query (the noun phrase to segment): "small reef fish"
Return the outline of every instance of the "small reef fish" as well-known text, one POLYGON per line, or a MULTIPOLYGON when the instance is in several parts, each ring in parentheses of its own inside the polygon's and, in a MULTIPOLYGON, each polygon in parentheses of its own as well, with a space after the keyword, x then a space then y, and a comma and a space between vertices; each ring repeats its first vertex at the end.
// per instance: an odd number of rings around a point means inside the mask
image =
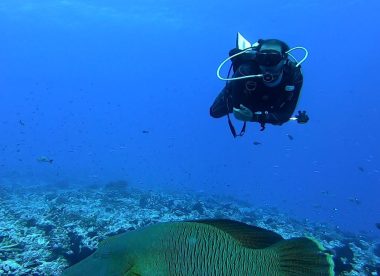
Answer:
POLYGON ((39 162, 44 163, 48 163, 52 164, 53 163, 53 159, 51 159, 45 156, 40 156, 42 157, 38 157, 37 160, 39 162))
POLYGON ((253 144, 256 145, 262 145, 262 143, 257 141, 254 141, 253 144))
POLYGON ((290 140, 294 140, 294 137, 292 135, 288 134, 286 134, 287 136, 290 140))
POLYGON ((380 223, 376 223, 375 225, 380 231, 380 223))
POLYGON ((354 197, 352 197, 348 199, 349 201, 358 205, 362 204, 361 203, 361 202, 358 198, 354 197))
POLYGON ((97 250, 87 258, 65 270, 62 274, 67 276, 76 275, 139 275, 143 276, 158 275, 197 275, 220 276, 263 275, 267 276, 284 275, 304 275, 313 276, 334 275, 334 265, 330 254, 326 252, 317 241, 307 238, 296 238, 285 240, 277 233, 261 228, 230 220, 201 220, 197 221, 172 222, 155 224, 142 229, 128 232, 108 238, 102 242, 97 250))

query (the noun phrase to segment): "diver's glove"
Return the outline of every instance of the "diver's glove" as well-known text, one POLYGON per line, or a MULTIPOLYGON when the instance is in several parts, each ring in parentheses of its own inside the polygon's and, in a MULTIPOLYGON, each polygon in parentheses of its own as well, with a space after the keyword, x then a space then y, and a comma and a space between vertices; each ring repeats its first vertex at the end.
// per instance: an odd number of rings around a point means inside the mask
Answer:
POLYGON ((304 124, 308 122, 309 121, 309 117, 306 113, 306 111, 298 111, 298 115, 294 116, 297 118, 297 122, 301 124, 304 124))
POLYGON ((241 104, 240 103, 240 108, 233 108, 233 113, 236 119, 243 121, 251 121, 253 117, 254 114, 253 113, 250 109, 241 104))

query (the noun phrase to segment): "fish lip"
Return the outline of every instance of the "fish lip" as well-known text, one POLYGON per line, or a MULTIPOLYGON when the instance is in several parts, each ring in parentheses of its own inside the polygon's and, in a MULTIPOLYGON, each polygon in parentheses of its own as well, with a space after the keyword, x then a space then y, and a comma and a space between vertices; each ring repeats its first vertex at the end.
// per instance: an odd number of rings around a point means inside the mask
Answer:
MULTIPOLYGON (((134 272, 132 270, 136 267, 134 266, 136 265, 132 264, 127 268, 125 269, 124 274, 131 272, 134 272)), ((134 273, 133 275, 140 275, 138 274, 134 273)))

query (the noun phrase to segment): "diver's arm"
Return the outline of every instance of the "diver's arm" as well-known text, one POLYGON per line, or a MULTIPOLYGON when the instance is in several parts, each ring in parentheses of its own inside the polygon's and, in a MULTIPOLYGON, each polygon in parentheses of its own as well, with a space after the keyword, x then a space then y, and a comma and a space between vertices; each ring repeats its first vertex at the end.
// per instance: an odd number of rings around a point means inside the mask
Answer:
POLYGON ((281 125, 289 120, 294 112, 298 102, 303 83, 303 78, 301 73, 297 72, 295 76, 296 78, 294 82, 294 90, 289 92, 283 91, 280 93, 289 93, 286 99, 277 107, 275 111, 271 112, 268 111, 264 114, 258 114, 254 115, 252 121, 257 122, 262 122, 269 123, 275 125, 281 125))
POLYGON ((289 120, 290 116, 288 116, 284 113, 274 112, 256 112, 253 116, 251 121, 253 122, 257 122, 265 124, 266 123, 272 124, 275 125, 281 125, 289 120))
POLYGON ((290 100, 286 101, 283 105, 277 112, 269 113, 268 116, 267 122, 276 125, 280 125, 288 121, 294 112, 295 109, 298 101, 299 95, 299 90, 298 92, 294 92, 290 100))
POLYGON ((219 94, 210 108, 210 116, 214 118, 219 118, 224 116, 232 112, 232 102, 230 88, 228 84, 227 84, 219 94))
POLYGON ((294 112, 297 105, 302 87, 303 81, 302 75, 301 74, 299 78, 295 83, 295 87, 293 91, 292 92, 288 92, 284 91, 284 93, 290 93, 288 96, 287 100, 280 105, 277 111, 273 112, 274 113, 269 113, 268 123, 271 123, 276 125, 280 125, 288 121, 291 117, 294 112))
MULTIPOLYGON (((243 102, 242 96, 244 88, 244 81, 237 80, 237 81, 228 81, 223 89, 217 97, 214 102, 210 108, 210 115, 215 118, 219 118, 228 114, 232 112, 234 107, 238 108, 243 102)), ((244 75, 250 74, 251 66, 250 64, 244 64, 240 66, 239 70, 233 73, 232 77, 236 78, 240 77, 244 75)))
MULTIPOLYGON (((258 122, 262 124, 269 123, 275 125, 281 125, 289 120, 292 115, 293 114, 298 101, 299 93, 296 93, 296 95, 291 95, 291 99, 290 99, 286 102, 284 102, 280 109, 278 111, 274 112, 267 112, 269 111, 261 112, 257 112, 253 113, 251 110, 252 118, 248 121, 257 122, 258 122)), ((240 110, 236 109, 238 110, 234 110, 234 114, 240 110)), ((247 108, 244 106, 239 109, 247 108)), ((242 120, 243 119, 238 118, 238 119, 242 120)), ((236 114, 235 117, 237 117, 236 114)))
POLYGON ((269 116, 268 122, 275 124, 280 125, 288 121, 291 117, 294 112, 298 102, 303 84, 303 76, 299 67, 296 68, 294 64, 290 67, 293 71, 292 82, 294 86, 294 90, 290 92, 284 91, 284 93, 289 93, 289 94, 286 100, 278 106, 278 109, 269 116))

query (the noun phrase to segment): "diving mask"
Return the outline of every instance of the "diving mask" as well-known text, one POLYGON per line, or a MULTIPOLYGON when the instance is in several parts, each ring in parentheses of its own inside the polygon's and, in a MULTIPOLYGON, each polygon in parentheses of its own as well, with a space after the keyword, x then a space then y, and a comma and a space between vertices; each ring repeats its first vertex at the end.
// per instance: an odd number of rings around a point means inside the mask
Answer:
POLYGON ((261 50, 263 51, 258 51, 256 54, 256 60, 257 62, 260 66, 271 67, 278 65, 283 59, 285 59, 284 55, 281 53, 277 51, 273 50, 261 50))

